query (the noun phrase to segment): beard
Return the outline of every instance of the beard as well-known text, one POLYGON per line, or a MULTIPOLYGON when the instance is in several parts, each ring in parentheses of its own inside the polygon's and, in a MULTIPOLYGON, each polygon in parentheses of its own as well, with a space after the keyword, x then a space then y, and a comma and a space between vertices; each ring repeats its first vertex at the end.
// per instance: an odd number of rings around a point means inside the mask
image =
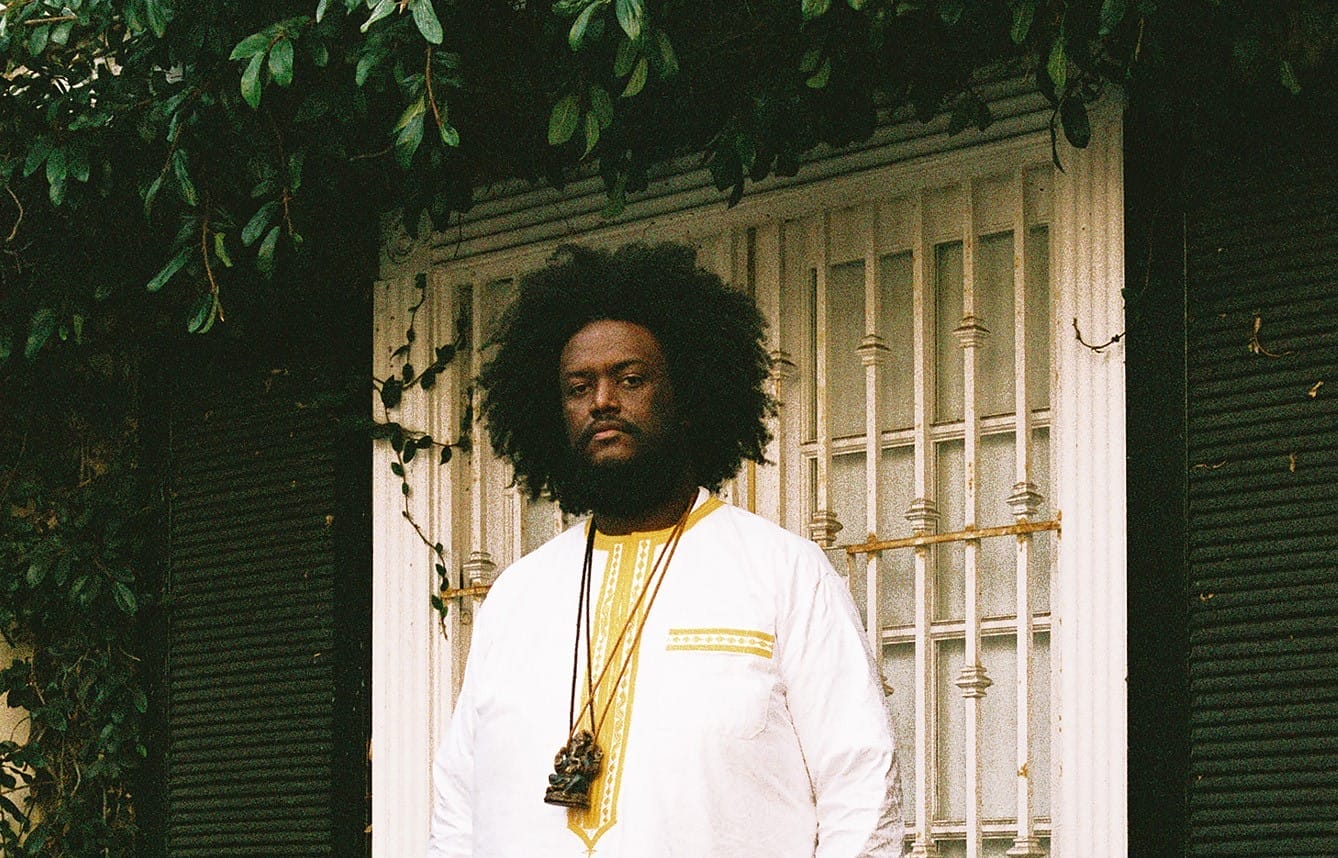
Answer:
MULTIPOLYGON (((629 460, 596 464, 580 451, 587 448, 583 441, 569 449, 560 478, 553 481, 553 495, 565 512, 574 516, 588 512, 619 517, 632 517, 651 509, 668 499, 677 488, 686 467, 686 458, 678 447, 662 437, 629 460)), ((645 441, 646 436, 638 432, 638 437, 645 441)))

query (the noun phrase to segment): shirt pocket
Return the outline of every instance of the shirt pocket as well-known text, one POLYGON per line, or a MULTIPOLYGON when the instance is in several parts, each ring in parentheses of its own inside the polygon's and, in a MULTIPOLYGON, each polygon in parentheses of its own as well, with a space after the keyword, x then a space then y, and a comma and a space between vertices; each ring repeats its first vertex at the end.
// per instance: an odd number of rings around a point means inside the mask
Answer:
POLYGON ((724 643, 679 635, 672 629, 664 645, 653 659, 659 675, 650 692, 651 721, 659 729, 744 740, 755 738, 765 730, 772 705, 775 683, 769 646, 750 639, 724 643))

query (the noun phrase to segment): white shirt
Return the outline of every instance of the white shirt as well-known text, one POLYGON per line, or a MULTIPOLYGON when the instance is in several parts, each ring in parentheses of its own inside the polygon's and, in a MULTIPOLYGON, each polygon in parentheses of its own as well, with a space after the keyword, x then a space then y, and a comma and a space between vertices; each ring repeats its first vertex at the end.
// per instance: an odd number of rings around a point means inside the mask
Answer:
MULTIPOLYGON (((594 673, 613 660, 595 700, 604 760, 588 811, 571 811, 542 802, 556 752, 567 741, 577 600, 587 526, 578 524, 502 572, 475 618, 472 647, 455 713, 435 764, 436 796, 428 858, 831 858, 900 856, 903 826, 895 745, 884 693, 846 586, 816 545, 743 510, 722 503, 702 491, 633 652, 634 618, 617 652, 612 647, 670 531, 596 538, 591 596, 594 673), (614 680, 626 659, 626 674, 614 692, 614 680)), ((576 706, 586 702, 585 646, 581 647, 576 706)))

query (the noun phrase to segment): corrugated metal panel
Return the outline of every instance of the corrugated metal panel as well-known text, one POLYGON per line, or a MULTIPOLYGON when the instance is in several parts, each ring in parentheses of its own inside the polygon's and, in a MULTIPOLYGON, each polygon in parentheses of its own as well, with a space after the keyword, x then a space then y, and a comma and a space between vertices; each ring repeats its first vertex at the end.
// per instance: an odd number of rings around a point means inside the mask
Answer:
POLYGON ((1280 162, 1202 179, 1187 222, 1187 423, 1189 475, 1190 689, 1189 855, 1197 856, 1265 855, 1338 856, 1338 167, 1329 163, 1280 162))
POLYGON ((335 494, 336 452, 333 424, 326 413, 279 403, 240 404, 233 401, 212 411, 199 410, 174 421, 172 442, 171 565, 168 582, 168 655, 167 852, 169 856, 319 856, 333 852, 334 714, 336 682, 333 669, 335 549, 331 525, 335 494))

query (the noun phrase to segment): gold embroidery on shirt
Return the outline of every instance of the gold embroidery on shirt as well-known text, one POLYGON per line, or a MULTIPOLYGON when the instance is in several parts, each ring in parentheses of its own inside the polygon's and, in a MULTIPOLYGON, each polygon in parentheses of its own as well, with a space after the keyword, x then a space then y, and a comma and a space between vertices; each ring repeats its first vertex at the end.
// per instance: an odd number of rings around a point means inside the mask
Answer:
POLYGON ((758 630, 713 627, 709 628, 684 628, 670 629, 665 649, 669 651, 701 651, 743 653, 771 659, 774 653, 774 635, 758 630))

